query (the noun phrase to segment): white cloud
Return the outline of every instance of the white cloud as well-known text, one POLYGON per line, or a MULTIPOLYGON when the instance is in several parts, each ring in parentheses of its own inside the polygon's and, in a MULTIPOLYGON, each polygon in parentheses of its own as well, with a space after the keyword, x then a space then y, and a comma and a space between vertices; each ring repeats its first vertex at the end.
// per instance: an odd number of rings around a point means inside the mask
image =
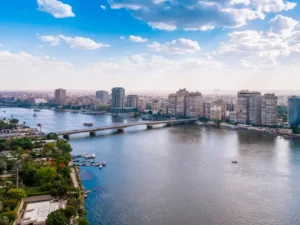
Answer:
POLYGON ((38 34, 38 36, 41 40, 45 42, 49 42, 52 46, 56 46, 59 45, 61 40, 65 41, 71 48, 75 48, 89 50, 94 50, 105 47, 110 47, 110 45, 102 43, 98 43, 93 40, 89 38, 81 37, 70 37, 62 35, 52 36, 39 36, 38 34))
POLYGON ((139 36, 136 36, 130 35, 129 38, 132 42, 138 42, 139 43, 144 42, 148 42, 148 39, 147 38, 143 38, 139 36))
POLYGON ((154 42, 151 44, 147 45, 147 46, 151 51, 163 53, 174 54, 183 54, 194 53, 201 50, 199 49, 201 49, 197 41, 194 41, 189 39, 179 38, 179 39, 168 42, 163 44, 157 43, 159 42, 154 42))
POLYGON ((50 36, 52 35, 40 36, 38 34, 38 36, 42 41, 50 43, 52 46, 58 46, 60 43, 60 36, 50 36))
POLYGON ((204 31, 213 29, 217 27, 233 28, 246 25, 248 21, 258 19, 264 19, 267 13, 272 13, 290 10, 296 7, 296 3, 283 0, 205 0, 201 1, 197 0, 187 0, 183 1, 167 0, 109 0, 112 9, 119 9, 124 8, 132 11, 132 15, 136 18, 145 22, 155 29, 171 31, 176 29, 195 30, 200 30, 204 31))
POLYGON ((71 17, 75 17, 75 15, 72 11, 72 7, 69 5, 62 2, 58 0, 37 0, 38 6, 38 10, 48 13, 52 15, 56 18, 62 18, 71 17))
POLYGON ((122 40, 126 39, 126 37, 122 36, 120 36, 121 41, 122 40))
POLYGON ((202 91, 203 90, 218 88, 238 89, 245 88, 254 89, 265 88, 266 82, 269 89, 297 89, 300 81, 300 72, 299 59, 295 58, 295 62, 288 65, 276 64, 270 60, 261 60, 261 62, 254 63, 248 60, 244 59, 235 60, 235 63, 225 63, 218 60, 209 60, 197 57, 193 58, 192 57, 171 59, 158 55, 133 55, 125 57, 100 61, 80 66, 74 66, 70 63, 57 60, 50 56, 42 55, 37 56, 26 52, 21 52, 15 53, 7 51, 0 51, 0 56, 1 74, 4 74, 6 78, 0 84, 0 89, 53 89, 57 88, 57 80, 59 80, 59 86, 69 89, 97 89, 100 82, 103 88, 108 89, 116 85, 121 85, 128 89, 135 90, 154 89, 175 90, 183 86, 189 89, 202 91))
POLYGON ((100 8, 104 10, 106 10, 106 6, 105 5, 101 5, 100 8))
POLYGON ((297 21, 289 17, 286 17, 281 15, 277 15, 276 17, 270 20, 271 28, 271 32, 277 33, 280 34, 287 35, 287 36, 291 34, 291 33, 294 29, 299 23, 299 21, 297 21))
POLYGON ((89 50, 94 50, 105 47, 110 47, 110 45, 101 43, 98 43, 93 40, 89 38, 79 37, 69 37, 61 35, 60 36, 61 40, 62 39, 72 48, 84 49, 89 50))
POLYGON ((0 44, 0 48, 1 47, 4 45, 0 44))

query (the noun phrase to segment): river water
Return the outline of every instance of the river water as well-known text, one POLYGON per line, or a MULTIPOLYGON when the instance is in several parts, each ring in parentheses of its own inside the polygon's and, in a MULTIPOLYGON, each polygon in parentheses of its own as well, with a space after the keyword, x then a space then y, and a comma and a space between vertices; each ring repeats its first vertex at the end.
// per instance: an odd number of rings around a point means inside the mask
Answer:
MULTIPOLYGON (((87 217, 91 225, 223 225, 300 225, 300 140, 284 140, 253 131, 232 131, 221 129, 207 128, 196 125, 185 125, 166 128, 160 127, 147 131, 144 126, 127 128, 121 135, 113 131, 99 132, 93 139, 87 134, 71 136, 70 143, 76 153, 95 153, 98 161, 105 161, 109 164, 102 171, 97 168, 83 168, 80 175, 86 189, 92 190, 86 202, 87 217), (239 164, 232 164, 231 160, 237 160, 239 164)), ((35 127, 37 123, 41 123, 43 132, 70 130, 83 128, 82 123, 91 122, 96 126, 105 125, 113 123, 125 123, 136 119, 126 119, 109 115, 97 116, 56 112, 49 110, 38 111, 38 117, 34 118, 32 109, 7 109, 5 114, 1 108, 0 118, 14 116, 29 125, 35 127)))

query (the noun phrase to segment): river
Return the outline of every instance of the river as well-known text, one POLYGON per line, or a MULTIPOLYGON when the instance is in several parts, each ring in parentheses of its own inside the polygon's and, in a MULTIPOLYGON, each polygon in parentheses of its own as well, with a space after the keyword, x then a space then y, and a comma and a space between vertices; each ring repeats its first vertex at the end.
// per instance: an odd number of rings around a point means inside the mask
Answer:
MULTIPOLYGON (((159 127, 152 130, 146 130, 144 126, 127 128, 122 135, 112 131, 99 132, 96 137, 91 138, 86 134, 71 136, 70 142, 75 153, 85 152, 97 154, 97 161, 105 161, 109 164, 104 169, 92 168, 82 168, 80 175, 86 189, 92 190, 86 202, 87 217, 91 225, 223 225, 251 225, 255 224, 268 225, 293 225, 300 224, 300 140, 286 140, 273 137, 254 131, 231 131, 223 129, 208 128, 197 125, 185 125, 165 128, 159 127), (231 160, 237 160, 239 164, 232 164, 231 160)), ((136 119, 126 119, 110 115, 96 116, 42 110, 35 119, 32 110, 7 108, 5 114, 1 108, 0 118, 14 116, 29 125, 35 127, 37 123, 41 123, 43 132, 70 130, 82 128, 83 122, 90 122, 97 126, 115 123, 129 122, 136 119)))

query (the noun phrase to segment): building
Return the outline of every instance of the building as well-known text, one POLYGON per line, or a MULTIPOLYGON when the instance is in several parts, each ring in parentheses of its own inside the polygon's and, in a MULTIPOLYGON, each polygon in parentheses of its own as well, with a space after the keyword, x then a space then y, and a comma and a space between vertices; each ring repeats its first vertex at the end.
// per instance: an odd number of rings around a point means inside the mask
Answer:
POLYGON ((116 87, 112 89, 112 108, 117 109, 124 109, 125 107, 125 89, 121 87, 116 87))
POLYGON ((107 91, 106 91, 100 90, 102 91, 96 91, 96 99, 99 99, 102 104, 108 105, 109 99, 109 95, 107 91))
POLYGON ((296 126, 298 127, 300 124, 300 96, 292 96, 288 98, 288 122, 289 126, 293 127, 296 126))
POLYGON ((66 99, 66 90, 64 89, 56 89, 54 92, 54 101, 56 104, 60 104, 60 105, 65 103, 66 99))
POLYGON ((139 102, 139 96, 137 95, 128 95, 127 98, 127 106, 133 108, 138 108, 139 102))
POLYGON ((204 112, 205 110, 204 114, 205 118, 210 119, 211 118, 210 113, 211 106, 211 102, 205 102, 204 105, 204 112))
POLYGON ((222 120, 222 106, 220 105, 212 105, 210 108, 210 119, 213 120, 222 120))
POLYGON ((260 125, 261 123, 261 93, 259 92, 252 92, 249 101, 249 123, 251 124, 260 125))
POLYGON ((274 95, 276 94, 266 94, 262 97, 261 106, 261 124, 267 126, 277 125, 277 97, 274 95))
POLYGON ((146 101, 143 99, 139 98, 138 103, 138 110, 142 112, 146 110, 146 101))
POLYGON ((238 92, 238 97, 236 106, 237 120, 238 123, 248 124, 249 123, 254 124, 258 124, 258 126, 261 122, 261 93, 259 92, 252 92, 247 90, 243 90, 243 91, 238 92))
POLYGON ((186 114, 186 100, 188 95, 188 91, 187 93, 186 89, 180 89, 180 90, 176 92, 176 116, 185 116, 186 114))
POLYGON ((161 101, 157 100, 153 100, 152 103, 152 111, 160 111, 161 109, 161 101))
POLYGON ((203 101, 202 94, 199 92, 191 92, 193 93, 188 93, 188 95, 186 99, 186 116, 193 117, 202 117, 204 116, 203 101))
POLYGON ((168 97, 168 114, 175 116, 176 114, 176 100, 177 98, 176 94, 170 94, 168 97))

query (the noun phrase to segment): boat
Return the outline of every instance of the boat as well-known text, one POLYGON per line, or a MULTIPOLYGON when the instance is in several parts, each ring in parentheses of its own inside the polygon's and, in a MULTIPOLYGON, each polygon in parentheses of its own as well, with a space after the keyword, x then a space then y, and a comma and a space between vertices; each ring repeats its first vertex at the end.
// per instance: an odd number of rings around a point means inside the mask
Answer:
POLYGON ((86 123, 82 124, 85 126, 89 126, 89 127, 93 126, 93 123, 86 123))
POLYGON ((32 111, 36 112, 40 112, 40 110, 39 109, 35 109, 32 111))
POLYGON ((99 164, 99 169, 102 169, 103 167, 102 163, 100 166, 99 164))
POLYGON ((103 162, 102 165, 104 167, 108 164, 105 162, 103 162))
POLYGON ((234 164, 237 164, 239 162, 235 160, 231 162, 234 164))
POLYGON ((33 117, 37 117, 37 113, 35 113, 34 112, 33 117))

